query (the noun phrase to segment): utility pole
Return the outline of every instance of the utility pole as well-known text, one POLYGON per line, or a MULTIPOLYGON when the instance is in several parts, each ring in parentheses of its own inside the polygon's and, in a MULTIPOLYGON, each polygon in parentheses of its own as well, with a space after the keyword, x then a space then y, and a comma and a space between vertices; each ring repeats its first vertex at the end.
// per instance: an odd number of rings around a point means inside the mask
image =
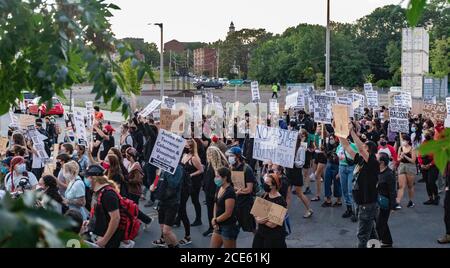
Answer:
MULTIPOLYGON (((161 100, 164 95, 164 42, 163 27, 163 23, 154 23, 153 25, 159 26, 160 28, 161 37, 160 52, 160 90, 161 100)), ((150 25, 152 24, 147 24, 150 25)))
POLYGON ((326 82, 325 89, 326 91, 330 90, 330 44, 330 0, 327 0, 327 17, 326 36, 326 82))
POLYGON ((217 72, 217 78, 219 78, 219 71, 220 55, 220 48, 218 48, 216 53, 217 57, 216 55, 217 60, 216 64, 217 72))

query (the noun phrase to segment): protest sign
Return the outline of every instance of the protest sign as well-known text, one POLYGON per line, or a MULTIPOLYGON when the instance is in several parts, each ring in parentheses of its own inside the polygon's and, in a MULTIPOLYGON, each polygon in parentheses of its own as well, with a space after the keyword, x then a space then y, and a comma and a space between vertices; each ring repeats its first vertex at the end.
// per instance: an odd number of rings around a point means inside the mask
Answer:
POLYGON ((232 171, 232 181, 235 189, 243 189, 246 187, 244 173, 243 171, 232 171))
POLYGON ((424 102, 426 103, 433 104, 437 104, 437 101, 436 96, 427 96, 429 97, 424 97, 424 102))
POLYGON ((447 109, 445 104, 431 104, 425 103, 423 107, 423 111, 422 113, 425 118, 430 118, 434 120, 435 121, 439 121, 444 122, 447 117, 447 109))
POLYGON ((8 141, 9 141, 7 137, 0 137, 0 156, 4 155, 6 153, 8 141))
POLYGON ((170 109, 160 109, 160 129, 162 129, 175 133, 180 134, 184 132, 185 126, 185 111, 181 109, 172 110, 170 109))
POLYGON ((195 98, 194 100, 190 101, 190 107, 192 111, 193 115, 193 122, 197 122, 202 121, 202 99, 195 98))
POLYGON ((352 96, 352 99, 353 103, 357 102, 358 104, 358 106, 353 106, 354 114, 363 115, 364 113, 364 107, 365 99, 364 95, 354 93, 350 96, 352 96))
POLYGON ((287 209, 282 206, 279 205, 264 199, 257 197, 254 203, 250 213, 256 217, 264 218, 268 218, 268 221, 277 225, 282 226, 287 212, 287 209))
POLYGON ((85 142, 86 143, 88 141, 87 136, 86 128, 84 122, 84 114, 80 111, 75 111, 74 114, 74 124, 77 138, 79 143, 85 142))
POLYGON ((182 137, 170 132, 163 129, 160 129, 157 139, 149 160, 149 163, 169 173, 174 174, 178 165, 184 149, 185 145, 185 141, 182 137))
POLYGON ((161 101, 155 99, 145 107, 139 114, 140 116, 145 117, 154 112, 157 107, 161 104, 161 101))
POLYGON ((273 115, 279 115, 279 105, 277 101, 278 100, 271 99, 269 103, 269 112, 273 115))
POLYGON ((27 132, 29 137, 32 141, 33 143, 33 147, 37 152, 37 156, 42 159, 48 159, 49 157, 46 152, 45 149, 44 142, 43 144, 44 137, 47 138, 46 136, 40 135, 40 134, 36 129, 34 125, 31 125, 27 127, 27 132))
POLYGON ((297 140, 298 135, 298 131, 290 131, 278 128, 274 128, 261 125, 257 125, 256 130, 254 141, 253 152, 253 158, 263 161, 267 161, 270 160, 274 163, 284 167, 293 168, 295 155, 295 148, 297 140))
POLYGON ((314 98, 314 120, 315 122, 319 122, 327 124, 331 124, 332 118, 332 101, 330 97, 322 95, 315 95, 314 98))
POLYGON ((403 92, 402 87, 391 87, 390 90, 390 92, 395 93, 399 93, 403 92))
POLYGON ((35 117, 31 115, 26 115, 23 114, 19 115, 19 121, 18 119, 19 128, 24 130, 27 129, 28 126, 33 125, 34 127, 35 123, 35 117))
POLYGON ((350 131, 349 130, 349 122, 350 124, 349 115, 349 111, 348 106, 340 104, 336 104, 334 105, 333 106, 333 115, 335 126, 334 125, 335 135, 337 136, 346 139, 349 135, 350 131))
POLYGON ((296 104, 294 108, 299 109, 305 109, 305 96, 303 92, 304 91, 299 91, 297 95, 297 100, 296 104))
POLYGON ((11 125, 15 127, 19 127, 19 125, 17 116, 14 115, 13 111, 10 110, 9 113, 11 124, 11 125))
POLYGON ((286 96, 286 103, 285 108, 287 111, 287 109, 296 107, 296 106, 298 102, 298 92, 295 92, 286 96))
POLYGON ((376 91, 365 91, 367 103, 367 107, 375 109, 379 107, 378 92, 376 91))
POLYGON ((390 122, 389 126, 392 132, 407 133, 409 133, 409 117, 408 108, 406 107, 390 107, 389 110, 389 114, 390 122))
POLYGON ((254 103, 259 103, 261 100, 259 90, 259 83, 257 81, 254 81, 252 82, 251 83, 252 102, 254 103))
POLYGON ((368 83, 364 84, 364 91, 373 91, 373 87, 372 83, 368 83))
POLYGON ((85 102, 86 109, 87 121, 87 127, 90 128, 93 126, 94 116, 95 114, 93 106, 93 102, 91 101, 87 102, 85 102))
POLYGON ((337 97, 337 93, 336 91, 328 90, 330 91, 325 91, 325 95, 331 97, 335 98, 337 97))
POLYGON ((173 109, 176 103, 176 99, 167 97, 168 96, 164 96, 163 99, 163 103, 162 108, 173 109))
POLYGON ((447 97, 446 100, 447 117, 449 117, 450 119, 450 97, 447 97))
POLYGON ((310 92, 314 90, 314 84, 310 83, 297 83, 293 84, 287 84, 287 95, 291 94, 293 92, 297 92, 302 91, 302 93, 306 95, 310 94, 310 92))
POLYGON ((336 100, 336 104, 346 105, 348 108, 349 113, 349 117, 354 117, 354 112, 352 104, 353 104, 352 99, 353 98, 345 97, 337 97, 336 100))

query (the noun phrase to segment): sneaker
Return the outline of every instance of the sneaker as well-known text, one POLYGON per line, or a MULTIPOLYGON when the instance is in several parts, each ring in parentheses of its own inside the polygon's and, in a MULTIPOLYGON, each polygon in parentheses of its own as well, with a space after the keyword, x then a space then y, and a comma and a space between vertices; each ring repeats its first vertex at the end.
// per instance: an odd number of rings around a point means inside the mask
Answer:
POLYGON ((309 177, 310 178, 310 182, 315 182, 316 176, 313 172, 309 177))
POLYGON ((202 234, 204 237, 208 237, 212 236, 213 232, 213 230, 211 229, 209 229, 202 234))
POLYGON ((351 221, 355 223, 356 221, 357 223, 358 219, 356 215, 357 214, 352 213, 351 220, 351 221))
POLYGON ((395 208, 393 209, 396 210, 401 210, 402 208, 400 204, 396 204, 395 208))
POLYGON ((310 218, 313 214, 314 213, 312 209, 310 209, 304 214, 303 218, 310 218))
POLYGON ((422 203, 425 205, 430 205, 434 204, 434 200, 433 199, 429 199, 429 200, 422 203))
POLYGON ((415 207, 415 203, 414 203, 411 201, 409 201, 407 207, 410 208, 414 208, 415 207))
POLYGON ((164 239, 161 238, 152 242, 153 245, 159 247, 166 247, 167 245, 164 240, 164 239))
POLYGON ((311 194, 312 193, 309 187, 307 187, 304 192, 305 195, 311 194))
POLYGON ((432 205, 437 205, 435 206, 439 205, 440 197, 441 196, 438 196, 433 200, 432 205))
POLYGON ((440 239, 439 239, 436 241, 440 244, 446 244, 450 243, 450 235, 446 234, 445 236, 440 239))
POLYGON ((154 202, 150 200, 143 206, 147 208, 148 208, 153 206, 154 204, 154 202))
POLYGON ((184 246, 186 246, 192 243, 192 241, 190 237, 186 237, 184 238, 181 240, 180 240, 178 245, 181 247, 184 246))
POLYGON ((352 212, 351 210, 346 210, 344 214, 343 213, 342 218, 347 218, 351 217, 353 213, 352 212))

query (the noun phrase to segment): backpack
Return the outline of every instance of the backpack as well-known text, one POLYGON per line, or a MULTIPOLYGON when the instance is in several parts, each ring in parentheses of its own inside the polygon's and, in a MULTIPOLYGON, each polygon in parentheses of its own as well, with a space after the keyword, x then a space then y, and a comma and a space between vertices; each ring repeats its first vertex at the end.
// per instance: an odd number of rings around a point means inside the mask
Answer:
POLYGON ((182 168, 182 177, 180 181, 179 183, 176 187, 170 186, 166 178, 162 178, 161 175, 159 178, 156 189, 154 193, 155 199, 166 202, 173 202, 177 203, 179 200, 179 195, 178 195, 180 187, 183 187, 184 182, 182 181, 181 180, 185 178, 187 175, 189 178, 189 174, 187 174, 184 170, 184 168, 182 168))
MULTIPOLYGON (((114 191, 119 199, 119 208, 120 216, 119 229, 124 231, 124 235, 123 240, 125 241, 130 240, 134 240, 137 236, 139 232, 141 222, 138 219, 139 209, 138 205, 131 200, 124 198, 118 193, 110 186, 105 186, 100 192, 97 199, 97 206, 101 206, 101 199, 104 191, 114 191)), ((94 207, 92 207, 91 212, 91 219, 94 212, 94 207)))

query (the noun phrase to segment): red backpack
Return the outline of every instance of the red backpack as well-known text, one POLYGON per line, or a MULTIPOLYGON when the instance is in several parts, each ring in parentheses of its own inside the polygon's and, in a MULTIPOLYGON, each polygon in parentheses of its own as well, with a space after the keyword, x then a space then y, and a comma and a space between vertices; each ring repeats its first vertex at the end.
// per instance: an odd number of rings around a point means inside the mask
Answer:
MULTIPOLYGON (((114 188, 110 186, 105 186, 100 192, 97 199, 97 206, 101 206, 101 199, 104 191, 109 190, 114 191, 117 195, 119 199, 119 203, 120 219, 119 228, 124 231, 124 235, 123 240, 125 241, 130 240, 134 240, 137 236, 139 232, 141 222, 138 220, 139 206, 131 200, 122 197, 114 188)), ((94 214, 94 206, 91 211, 91 219, 94 214)))

